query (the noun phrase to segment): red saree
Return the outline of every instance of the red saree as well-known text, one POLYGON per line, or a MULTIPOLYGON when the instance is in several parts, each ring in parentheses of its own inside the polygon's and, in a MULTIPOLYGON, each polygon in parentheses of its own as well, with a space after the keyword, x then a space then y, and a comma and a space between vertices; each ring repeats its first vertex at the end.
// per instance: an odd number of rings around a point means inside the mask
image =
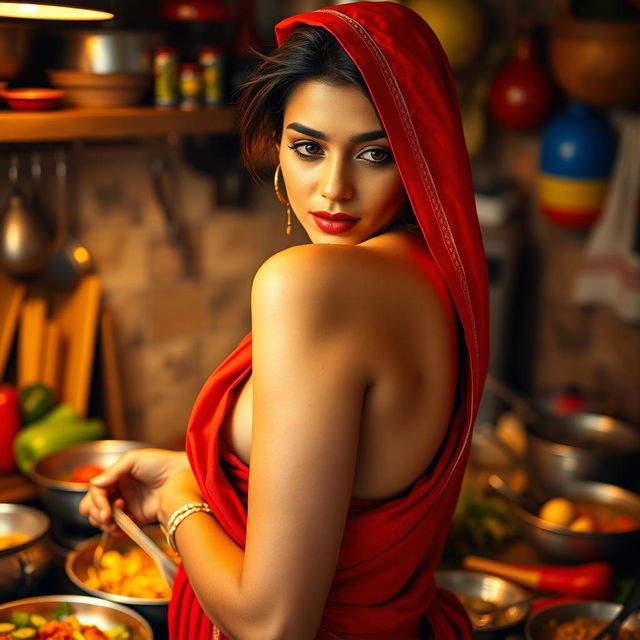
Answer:
MULTIPOLYGON (((345 640, 416 640, 420 635, 420 619, 425 618, 436 640, 471 640, 471 626, 459 602, 449 594, 436 588, 433 579, 457 499, 467 458, 471 432, 481 394, 488 361, 488 291, 485 259, 476 214, 470 173, 453 80, 445 54, 428 25, 412 11, 398 4, 364 2, 333 7, 288 18, 275 27, 280 44, 301 24, 323 26, 336 37, 359 68, 367 84, 391 144, 399 171, 427 244, 457 314, 463 339, 458 375, 457 400, 450 425, 435 462, 403 495, 388 501, 352 500, 336 572, 323 617, 318 639, 341 638, 345 640)), ((217 520, 235 543, 244 548, 246 527, 246 498, 249 470, 218 438, 218 431, 232 403, 234 390, 251 371, 251 338, 250 334, 210 377, 196 401, 187 433, 187 450, 200 487, 217 520)), ((212 637, 212 625, 202 610, 183 570, 178 574, 169 611, 169 627, 171 640, 204 640, 212 637)))

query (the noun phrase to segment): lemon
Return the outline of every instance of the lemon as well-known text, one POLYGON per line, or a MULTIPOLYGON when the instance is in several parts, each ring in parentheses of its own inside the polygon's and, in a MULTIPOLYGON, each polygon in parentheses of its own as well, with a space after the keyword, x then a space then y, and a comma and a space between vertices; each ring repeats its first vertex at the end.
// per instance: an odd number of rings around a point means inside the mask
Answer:
POLYGON ((568 527, 576 518, 576 509, 573 503, 569 499, 558 497, 549 500, 540 508, 540 518, 562 527, 568 527))
POLYGON ((570 524, 569 529, 573 531, 580 532, 594 532, 595 528, 593 520, 587 516, 579 516, 570 524))

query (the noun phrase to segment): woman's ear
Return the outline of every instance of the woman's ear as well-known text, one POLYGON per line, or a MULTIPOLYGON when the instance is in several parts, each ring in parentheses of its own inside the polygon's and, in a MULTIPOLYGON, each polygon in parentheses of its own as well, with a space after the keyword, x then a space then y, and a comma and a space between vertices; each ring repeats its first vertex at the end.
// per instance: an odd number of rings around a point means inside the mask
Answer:
POLYGON ((279 137, 276 131, 272 131, 272 138, 277 154, 279 154, 281 146, 279 137))

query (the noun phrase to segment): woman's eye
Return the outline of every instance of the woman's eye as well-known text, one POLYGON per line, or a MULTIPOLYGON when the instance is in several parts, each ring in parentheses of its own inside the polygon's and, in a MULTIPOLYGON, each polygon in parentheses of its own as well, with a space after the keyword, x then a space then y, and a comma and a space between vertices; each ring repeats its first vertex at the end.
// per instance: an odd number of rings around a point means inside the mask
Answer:
POLYGON ((289 145, 289 148, 293 150, 299 157, 306 159, 312 159, 315 157, 322 155, 322 148, 317 143, 306 141, 300 142, 289 145))
POLYGON ((384 149, 378 148, 370 149, 365 151, 360 154, 360 157, 369 162, 373 164, 385 164, 392 159, 392 155, 390 151, 384 149))

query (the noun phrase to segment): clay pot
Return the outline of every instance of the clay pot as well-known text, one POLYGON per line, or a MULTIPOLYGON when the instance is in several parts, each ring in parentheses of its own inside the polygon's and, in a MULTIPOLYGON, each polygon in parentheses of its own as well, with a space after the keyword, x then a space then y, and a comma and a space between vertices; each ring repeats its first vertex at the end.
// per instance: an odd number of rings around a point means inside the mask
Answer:
POLYGON ((571 15, 569 0, 558 0, 559 7, 552 25, 550 44, 550 59, 552 70, 560 87, 571 96, 593 106, 607 108, 624 105, 640 104, 640 21, 587 20, 577 19, 571 15))
POLYGON ((532 26, 528 25, 521 28, 511 57, 495 76, 491 85, 489 105, 492 116, 499 125, 507 129, 520 130, 531 130, 542 124, 549 114, 553 105, 554 95, 554 88, 552 79, 540 60, 532 26))

